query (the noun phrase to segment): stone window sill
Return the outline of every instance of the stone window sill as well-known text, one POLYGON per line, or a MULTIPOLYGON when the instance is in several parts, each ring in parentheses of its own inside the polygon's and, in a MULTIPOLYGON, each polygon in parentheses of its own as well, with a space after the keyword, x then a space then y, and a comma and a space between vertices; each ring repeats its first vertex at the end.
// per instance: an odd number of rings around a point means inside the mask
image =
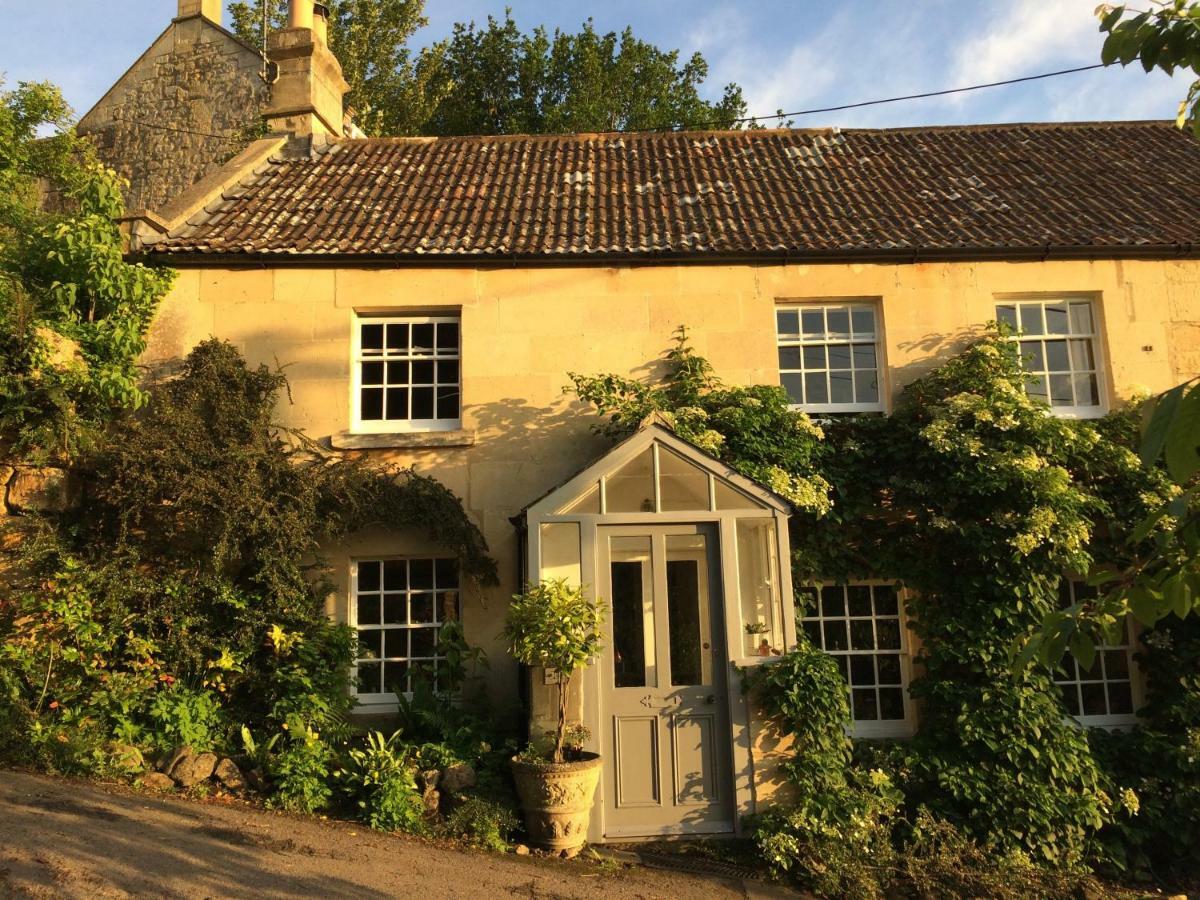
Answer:
POLYGON ((475 446, 476 440, 476 431, 460 429, 448 431, 371 433, 357 433, 345 431, 332 435, 330 441, 333 448, 343 450, 400 449, 434 449, 475 446))

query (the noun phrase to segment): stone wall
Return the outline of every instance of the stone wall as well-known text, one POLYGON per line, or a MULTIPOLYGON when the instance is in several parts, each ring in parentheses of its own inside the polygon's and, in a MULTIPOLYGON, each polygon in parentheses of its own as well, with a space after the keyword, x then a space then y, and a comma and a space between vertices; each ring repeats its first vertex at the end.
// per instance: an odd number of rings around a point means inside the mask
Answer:
POLYGON ((223 29, 197 16, 175 22, 80 122, 79 132, 94 138, 102 159, 130 181, 126 199, 126 209, 158 209, 238 152, 262 123, 261 113, 269 103, 269 89, 259 76, 262 63, 256 52, 223 29))

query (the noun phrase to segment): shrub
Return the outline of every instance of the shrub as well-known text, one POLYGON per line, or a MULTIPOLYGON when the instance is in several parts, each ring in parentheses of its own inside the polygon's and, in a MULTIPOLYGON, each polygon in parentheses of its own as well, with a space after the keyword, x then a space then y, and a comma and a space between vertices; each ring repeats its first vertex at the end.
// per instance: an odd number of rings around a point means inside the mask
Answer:
POLYGON ((224 743, 226 727, 220 702, 211 692, 193 690, 176 684, 156 693, 149 704, 148 717, 153 739, 161 751, 184 745, 189 746, 198 751, 206 751, 224 743))
POLYGON ((847 689, 835 660, 805 642, 777 662, 748 670, 745 683, 764 715, 793 740, 793 753, 785 768, 794 801, 761 815, 754 824, 754 839, 762 856, 774 870, 825 896, 873 897, 881 895, 889 884, 893 857, 891 836, 900 796, 883 770, 861 770, 852 766, 851 743, 845 734, 850 717, 847 689))
POLYGON ((367 735, 363 746, 349 750, 347 765, 337 773, 344 790, 357 807, 359 817, 373 828, 385 831, 401 831, 419 833, 426 831, 425 809, 416 780, 415 766, 409 756, 410 749, 403 742, 399 731, 386 738, 377 731, 367 735))
POLYGON ((268 744, 267 771, 273 790, 267 802, 272 807, 307 813, 311 813, 328 806, 333 794, 330 782, 334 753, 318 732, 299 718, 290 723, 285 723, 283 741, 278 741, 279 735, 268 744), (276 750, 277 743, 281 748, 276 750))
POLYGON ((497 852, 508 851, 510 838, 519 826, 518 818, 511 809, 495 801, 474 797, 468 799, 452 810, 445 823, 445 834, 480 848, 497 852))
POLYGON ((571 677, 600 653, 602 635, 603 605, 588 600, 582 587, 571 586, 564 578, 529 585, 524 593, 513 597, 507 614, 504 635, 514 659, 526 665, 544 667, 558 674, 558 719, 552 758, 554 762, 564 762, 567 731, 567 702, 571 677))

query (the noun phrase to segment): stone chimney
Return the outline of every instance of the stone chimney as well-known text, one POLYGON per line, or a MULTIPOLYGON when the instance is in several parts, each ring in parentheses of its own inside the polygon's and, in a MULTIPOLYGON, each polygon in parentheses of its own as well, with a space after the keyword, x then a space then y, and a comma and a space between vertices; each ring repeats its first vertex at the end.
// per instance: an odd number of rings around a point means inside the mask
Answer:
POLYGON ((178 19, 200 16, 217 25, 222 24, 223 0, 178 0, 178 19))
POLYGON ((274 132, 288 132, 299 137, 342 136, 345 120, 343 98, 349 87, 344 78, 341 65, 328 47, 328 9, 323 5, 310 0, 290 0, 289 27, 268 36, 268 57, 278 68, 278 77, 271 87, 271 102, 264 114, 269 129, 274 132))

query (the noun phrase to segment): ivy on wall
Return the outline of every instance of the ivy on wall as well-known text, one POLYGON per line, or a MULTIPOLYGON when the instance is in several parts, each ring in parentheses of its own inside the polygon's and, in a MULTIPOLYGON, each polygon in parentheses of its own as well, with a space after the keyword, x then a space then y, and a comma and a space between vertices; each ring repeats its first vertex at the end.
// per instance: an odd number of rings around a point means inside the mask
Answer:
MULTIPOLYGON (((1137 429, 1134 411, 1119 412, 1097 422, 1061 420, 1026 395, 1017 347, 998 331, 987 333, 905 389, 892 416, 841 416, 817 425, 789 407, 783 390, 773 387, 732 388, 722 385, 679 332, 661 383, 647 384, 609 375, 571 375, 576 394, 607 418, 599 430, 617 435, 630 431, 651 410, 672 417, 681 435, 790 497, 797 507, 792 530, 795 583, 883 577, 909 589, 909 620, 921 643, 912 693, 921 707, 918 733, 891 758, 907 812, 951 823, 997 854, 1022 853, 1041 864, 1069 868, 1088 860, 1119 863, 1113 848, 1138 823, 1134 773, 1102 768, 1086 733, 1068 720, 1047 668, 1013 669, 1014 646, 1057 607, 1059 580, 1069 573, 1087 573, 1095 559, 1120 565, 1130 548, 1128 530, 1173 494, 1169 478, 1142 465, 1136 453, 1137 429)), ((1163 753, 1177 753, 1189 740, 1181 722, 1156 719, 1142 732, 1168 735, 1163 753)), ((1199 696, 1195 682, 1164 703, 1175 710, 1192 708, 1199 696)), ((1200 800, 1200 784, 1193 779, 1181 788, 1190 802, 1200 800)), ((1162 656, 1153 638, 1147 641, 1146 657, 1162 656)), ((1148 661, 1151 680, 1167 674, 1148 661)))

